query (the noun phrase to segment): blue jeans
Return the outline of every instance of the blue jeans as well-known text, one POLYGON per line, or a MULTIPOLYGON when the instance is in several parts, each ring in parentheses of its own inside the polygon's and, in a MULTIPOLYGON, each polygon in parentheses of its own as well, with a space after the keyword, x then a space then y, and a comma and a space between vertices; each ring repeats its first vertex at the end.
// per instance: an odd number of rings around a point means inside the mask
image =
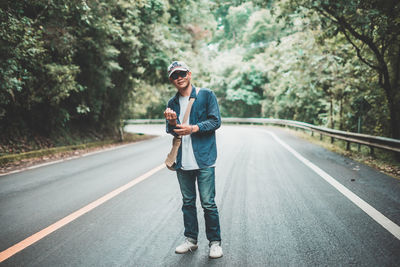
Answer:
POLYGON ((185 171, 186 170, 177 169, 177 175, 183 199, 182 209, 185 229, 184 236, 197 240, 199 233, 196 206, 196 188, 195 183, 197 178, 198 189, 199 191, 201 203, 204 213, 206 229, 206 234, 207 238, 210 242, 215 241, 221 241, 220 232, 219 216, 217 207, 215 203, 215 167, 210 167, 202 169, 185 171))

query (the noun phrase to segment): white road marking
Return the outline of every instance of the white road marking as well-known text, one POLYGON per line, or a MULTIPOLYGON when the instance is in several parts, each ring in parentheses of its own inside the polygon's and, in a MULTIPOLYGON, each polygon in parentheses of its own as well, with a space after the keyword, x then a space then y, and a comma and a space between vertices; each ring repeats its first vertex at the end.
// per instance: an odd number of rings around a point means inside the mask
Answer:
POLYGON ((56 222, 40 231, 30 236, 0 253, 0 263, 4 261, 22 250, 30 246, 45 237, 57 230, 73 221, 92 210, 137 184, 148 178, 159 171, 165 168, 165 164, 163 163, 142 175, 134 179, 128 183, 114 190, 109 193, 74 212, 56 222))
POLYGON ((325 172, 317 166, 305 158, 292 148, 275 135, 273 132, 267 131, 275 140, 290 152, 297 158, 335 188, 361 209, 365 212, 373 219, 398 239, 400 240, 400 226, 396 224, 381 213, 359 197, 337 181, 331 176, 325 172))

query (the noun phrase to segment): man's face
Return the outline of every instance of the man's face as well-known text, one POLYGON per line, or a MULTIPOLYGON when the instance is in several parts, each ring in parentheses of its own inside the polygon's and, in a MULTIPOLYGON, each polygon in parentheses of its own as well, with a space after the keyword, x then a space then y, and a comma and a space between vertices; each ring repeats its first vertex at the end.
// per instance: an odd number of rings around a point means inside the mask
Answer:
POLYGON ((190 84, 191 76, 191 72, 187 71, 175 71, 170 77, 169 79, 178 90, 182 90, 187 88, 190 84))

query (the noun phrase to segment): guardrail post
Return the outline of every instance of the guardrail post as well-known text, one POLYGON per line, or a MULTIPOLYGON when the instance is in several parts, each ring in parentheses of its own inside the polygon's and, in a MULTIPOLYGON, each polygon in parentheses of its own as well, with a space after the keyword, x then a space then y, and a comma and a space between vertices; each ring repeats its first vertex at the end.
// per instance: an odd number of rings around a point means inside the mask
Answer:
POLYGON ((373 158, 374 156, 374 147, 370 146, 370 154, 373 158))
POLYGON ((331 137, 331 144, 335 143, 334 142, 334 137, 331 137))
POLYGON ((348 152, 351 148, 351 144, 348 140, 346 143, 346 149, 348 152))
POLYGON ((122 142, 124 141, 123 127, 119 127, 118 132, 119 130, 119 141, 122 142))
POLYGON ((322 141, 323 136, 321 132, 320 135, 320 141, 322 141))
POLYGON ((124 141, 124 128, 126 124, 126 121, 124 120, 120 120, 120 123, 118 129, 119 137, 119 141, 122 142, 124 141))

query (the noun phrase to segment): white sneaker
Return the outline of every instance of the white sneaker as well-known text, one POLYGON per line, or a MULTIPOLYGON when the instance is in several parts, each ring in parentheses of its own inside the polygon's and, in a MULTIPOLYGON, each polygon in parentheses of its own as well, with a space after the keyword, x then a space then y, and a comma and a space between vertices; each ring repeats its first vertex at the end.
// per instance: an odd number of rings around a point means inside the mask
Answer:
POLYGON ((198 247, 198 246, 193 239, 186 238, 185 242, 177 247, 176 248, 175 253, 180 254, 182 254, 187 253, 187 252, 196 250, 198 247))
POLYGON ((217 241, 213 241, 212 243, 211 241, 210 248, 209 257, 213 259, 219 258, 223 256, 223 253, 222 248, 220 244, 221 243, 217 241))

